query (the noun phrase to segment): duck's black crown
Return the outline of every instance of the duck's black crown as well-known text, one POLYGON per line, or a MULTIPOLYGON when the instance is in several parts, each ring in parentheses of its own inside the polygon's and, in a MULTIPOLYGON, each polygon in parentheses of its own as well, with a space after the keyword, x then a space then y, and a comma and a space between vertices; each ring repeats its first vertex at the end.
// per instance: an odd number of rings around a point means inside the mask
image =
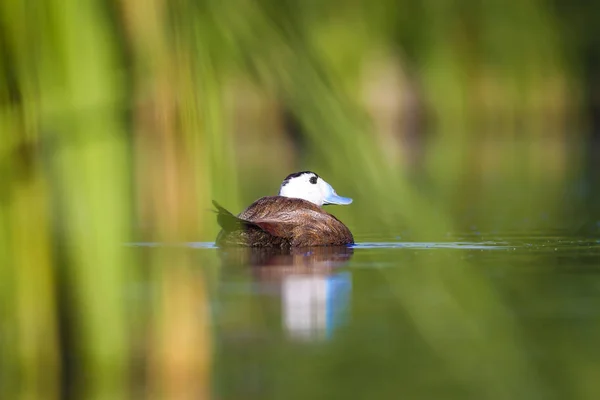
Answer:
POLYGON ((316 182, 319 176, 315 173, 311 171, 305 170, 307 171, 302 171, 290 174, 284 179, 281 186, 283 187, 284 186, 288 184, 291 179, 296 178, 302 175, 307 174, 313 174, 315 179, 314 180, 311 178, 310 182, 314 184, 316 184, 316 182))

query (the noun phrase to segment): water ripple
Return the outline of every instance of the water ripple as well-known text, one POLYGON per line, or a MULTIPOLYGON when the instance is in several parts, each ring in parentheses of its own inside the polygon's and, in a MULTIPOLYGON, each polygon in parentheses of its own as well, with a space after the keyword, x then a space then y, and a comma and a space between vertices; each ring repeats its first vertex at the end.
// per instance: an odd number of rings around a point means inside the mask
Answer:
POLYGON ((513 247, 507 243, 497 242, 364 242, 360 243, 356 243, 353 247, 356 249, 368 249, 377 248, 392 249, 397 248, 420 249, 433 249, 437 248, 452 249, 491 250, 502 250, 509 249, 513 247))
MULTIPOLYGON (((420 250, 443 249, 476 250, 531 250, 535 249, 554 250, 554 251, 579 249, 592 250, 600 250, 600 241, 596 239, 581 238, 577 239, 567 238, 542 238, 536 237, 528 238, 522 237, 517 240, 469 241, 427 242, 387 241, 359 242, 351 246, 354 250, 368 249, 403 249, 420 250)), ((136 242, 125 244, 134 247, 180 247, 204 249, 216 249, 219 247, 213 242, 188 242, 172 243, 150 242, 136 242)))

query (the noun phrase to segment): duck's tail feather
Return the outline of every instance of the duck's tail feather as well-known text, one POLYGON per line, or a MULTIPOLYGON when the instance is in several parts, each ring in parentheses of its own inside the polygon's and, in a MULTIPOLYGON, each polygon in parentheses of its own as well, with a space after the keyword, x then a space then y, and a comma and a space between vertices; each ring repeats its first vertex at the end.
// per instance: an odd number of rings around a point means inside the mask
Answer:
POLYGON ((217 222, 225 232, 230 232, 249 228, 260 229, 275 236, 286 236, 287 229, 287 225, 284 223, 266 220, 252 221, 248 221, 237 217, 213 200, 213 204, 216 208, 216 210, 212 210, 217 213, 217 222))
POLYGON ((226 231, 233 231, 238 230, 246 226, 248 222, 241 219, 237 217, 220 205, 220 204, 213 200, 212 203, 216 207, 217 219, 218 224, 226 231))
POLYGON ((233 216, 233 214, 232 214, 219 204, 217 201, 213 200, 212 201, 213 205, 215 206, 216 210, 212 210, 212 211, 217 213, 218 214, 222 214, 220 213, 231 215, 233 216))

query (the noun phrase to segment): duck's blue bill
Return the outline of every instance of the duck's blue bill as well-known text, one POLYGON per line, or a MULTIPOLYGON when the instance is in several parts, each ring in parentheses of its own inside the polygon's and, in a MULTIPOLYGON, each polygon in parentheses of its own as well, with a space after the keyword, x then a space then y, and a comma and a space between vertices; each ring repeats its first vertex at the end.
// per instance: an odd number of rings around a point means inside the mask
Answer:
POLYGON ((351 198, 339 196, 331 186, 327 184, 327 192, 325 195, 324 200, 324 204, 345 205, 351 204, 353 200, 351 198))
POLYGON ((353 200, 351 198, 339 196, 335 194, 334 194, 325 198, 325 204, 346 205, 351 204, 353 200))

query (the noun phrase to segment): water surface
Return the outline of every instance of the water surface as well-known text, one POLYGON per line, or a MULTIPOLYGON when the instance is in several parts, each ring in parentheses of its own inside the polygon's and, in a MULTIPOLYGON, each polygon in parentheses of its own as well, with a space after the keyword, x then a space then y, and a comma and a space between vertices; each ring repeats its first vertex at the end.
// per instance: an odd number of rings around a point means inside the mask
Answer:
POLYGON ((210 305, 215 344, 214 393, 221 399, 317 398, 388 399, 407 398, 468 398, 543 399, 588 397, 594 395, 597 385, 581 387, 582 376, 597 376, 600 358, 597 340, 600 329, 600 238, 547 231, 528 234, 453 234, 444 242, 412 242, 389 238, 362 239, 353 247, 297 249, 290 254, 263 250, 220 250, 211 242, 170 244, 140 243, 135 245, 148 252, 169 246, 193 251, 199 268, 212 270, 210 305))

